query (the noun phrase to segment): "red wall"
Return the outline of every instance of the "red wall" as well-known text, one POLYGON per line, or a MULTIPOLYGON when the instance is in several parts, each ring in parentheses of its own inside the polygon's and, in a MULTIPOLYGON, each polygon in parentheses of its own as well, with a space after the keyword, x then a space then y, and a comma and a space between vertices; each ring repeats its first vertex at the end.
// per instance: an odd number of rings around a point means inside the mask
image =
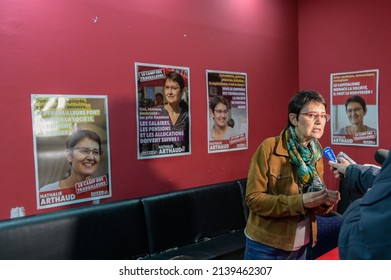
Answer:
MULTIPOLYGON (((108 95, 110 128, 111 166, 113 197, 102 202, 142 196, 243 178, 246 177, 251 156, 262 139, 279 133, 286 124, 286 109, 289 98, 298 88, 298 55, 297 2, 284 0, 167 0, 163 1, 143 0, 122 1, 118 0, 44 0, 26 1, 2 0, 0 4, 0 116, 2 132, 1 142, 2 152, 0 195, 0 219, 9 218, 11 207, 24 206, 28 215, 56 210, 60 208, 37 211, 35 197, 35 177, 30 94, 99 94, 108 95), (184 66, 190 68, 191 86, 192 154, 187 156, 137 161, 134 62, 184 66), (249 150, 212 154, 207 154, 207 115, 205 69, 248 72, 249 128, 249 150)), ((324 80, 301 79, 301 85, 307 85, 327 91, 327 76, 324 80)), ((301 57, 300 61, 313 67, 310 71, 303 71, 302 77, 309 74, 313 77, 328 75, 301 57)), ((340 61, 336 70, 346 70, 367 67, 372 61, 367 58, 365 64, 350 65, 344 69, 340 61)), ((311 32, 304 30, 300 38, 313 36, 311 32)), ((302 1, 308 6, 311 1, 302 1)), ((380 75, 386 77, 381 68, 380 75)), ((372 34, 368 34, 373 39, 377 37, 372 34)))
MULTIPOLYGON (((344 151, 358 162, 365 163, 374 163, 373 156, 377 148, 391 148, 391 133, 388 115, 391 102, 391 78, 391 53, 390 49, 391 43, 391 18, 389 14, 391 7, 391 2, 387 0, 372 1, 368 0, 331 0, 323 1, 299 0, 298 10, 299 28, 299 79, 300 87, 317 88, 330 102, 330 74, 335 73, 374 69, 379 69, 379 91, 378 95, 379 107, 379 147, 366 147, 338 145, 331 146, 335 152, 344 151)), ((331 144, 330 127, 322 139, 323 146, 331 144)), ((330 185, 335 184, 334 178, 329 178, 325 181, 330 185)))

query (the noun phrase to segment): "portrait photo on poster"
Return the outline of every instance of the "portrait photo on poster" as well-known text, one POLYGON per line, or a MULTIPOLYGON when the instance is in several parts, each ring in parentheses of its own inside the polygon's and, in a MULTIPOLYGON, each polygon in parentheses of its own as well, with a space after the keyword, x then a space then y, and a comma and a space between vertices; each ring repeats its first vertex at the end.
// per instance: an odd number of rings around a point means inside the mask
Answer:
POLYGON ((368 146, 372 146, 377 147, 379 142, 378 100, 379 71, 377 69, 373 70, 369 70, 353 72, 336 73, 330 74, 330 87, 331 113, 332 117, 331 122, 331 130, 332 144, 341 145, 368 146))
POLYGON ((226 152, 247 149, 248 147, 248 125, 247 102, 247 73, 234 72, 211 70, 206 70, 206 77, 208 116, 208 153, 226 152))
POLYGON ((110 168, 110 154, 107 101, 107 96, 100 96, 50 95, 32 95, 32 102, 33 132, 36 179, 37 208, 42 209, 111 197, 110 168))
POLYGON ((189 68, 178 66, 174 66, 154 64, 135 63, 136 94, 137 146, 138 151, 137 155, 138 159, 148 159, 155 158, 187 155, 191 154, 191 140, 190 96, 190 73, 189 68))

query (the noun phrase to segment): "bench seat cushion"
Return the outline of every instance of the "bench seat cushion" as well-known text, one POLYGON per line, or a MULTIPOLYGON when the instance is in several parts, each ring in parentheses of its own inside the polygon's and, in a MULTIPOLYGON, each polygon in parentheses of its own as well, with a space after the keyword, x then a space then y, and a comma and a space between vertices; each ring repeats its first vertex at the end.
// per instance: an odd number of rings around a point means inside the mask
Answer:
POLYGON ((245 245, 245 236, 243 230, 238 230, 232 232, 194 243, 180 247, 173 248, 167 251, 148 256, 143 259, 158 259, 162 260, 173 259, 192 259, 197 260, 220 259, 242 259, 245 245))

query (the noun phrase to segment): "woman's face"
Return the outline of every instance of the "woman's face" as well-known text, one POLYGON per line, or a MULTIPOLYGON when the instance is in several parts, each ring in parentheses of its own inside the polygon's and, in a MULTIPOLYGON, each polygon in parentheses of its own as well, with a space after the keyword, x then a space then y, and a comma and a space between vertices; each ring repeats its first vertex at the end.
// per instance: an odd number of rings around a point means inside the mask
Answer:
POLYGON ((308 102, 303 108, 300 113, 297 117, 297 119, 292 122, 295 126, 295 131, 300 140, 304 142, 308 142, 312 139, 320 139, 324 133, 324 129, 326 122, 326 118, 319 117, 319 115, 325 115, 326 111, 325 107, 322 103, 314 102, 308 102), (314 120, 308 113, 316 116, 314 120))
POLYGON ((215 108, 213 112, 212 111, 214 121, 216 126, 223 128, 227 126, 228 116, 228 109, 226 105, 222 103, 218 103, 215 108))
POLYGON ((76 173, 78 175, 82 177, 87 177, 91 176, 97 170, 101 157, 99 148, 99 144, 93 140, 87 137, 88 138, 84 138, 76 144, 74 148, 72 148, 67 157, 68 161, 71 165, 72 173, 76 173))
POLYGON ((164 92, 166 99, 169 104, 179 103, 180 102, 182 93, 181 90, 179 83, 175 81, 168 79, 167 79, 165 83, 164 92))
POLYGON ((364 120, 364 115, 365 117, 366 113, 360 103, 356 102, 351 102, 347 105, 346 110, 347 116, 350 123, 354 125, 359 125, 363 124, 364 120))

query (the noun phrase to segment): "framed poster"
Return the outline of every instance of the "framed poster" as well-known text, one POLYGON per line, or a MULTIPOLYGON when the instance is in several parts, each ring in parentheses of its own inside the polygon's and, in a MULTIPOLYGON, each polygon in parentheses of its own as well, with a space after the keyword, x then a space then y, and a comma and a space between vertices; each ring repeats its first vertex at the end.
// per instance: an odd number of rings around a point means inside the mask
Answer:
POLYGON ((369 70, 352 72, 338 73, 333 73, 330 78, 331 106, 332 121, 331 128, 332 144, 341 145, 374 146, 378 146, 379 139, 378 116, 378 90, 379 72, 376 68, 375 70, 369 70))
POLYGON ((73 95, 38 95, 33 94, 31 98, 36 182, 37 209, 41 209, 101 199, 111 197, 112 193, 110 178, 110 151, 107 96, 73 95))
POLYGON ((190 112, 190 73, 189 68, 177 66, 160 65, 139 63, 135 63, 136 85, 137 100, 136 104, 137 122, 137 137, 138 159, 144 159, 187 155, 191 154, 191 150, 190 133, 191 129, 190 112))
POLYGON ((208 153, 226 152, 231 151, 246 149, 248 148, 248 134, 247 89, 247 74, 245 73, 211 70, 206 70, 208 118, 208 153))

